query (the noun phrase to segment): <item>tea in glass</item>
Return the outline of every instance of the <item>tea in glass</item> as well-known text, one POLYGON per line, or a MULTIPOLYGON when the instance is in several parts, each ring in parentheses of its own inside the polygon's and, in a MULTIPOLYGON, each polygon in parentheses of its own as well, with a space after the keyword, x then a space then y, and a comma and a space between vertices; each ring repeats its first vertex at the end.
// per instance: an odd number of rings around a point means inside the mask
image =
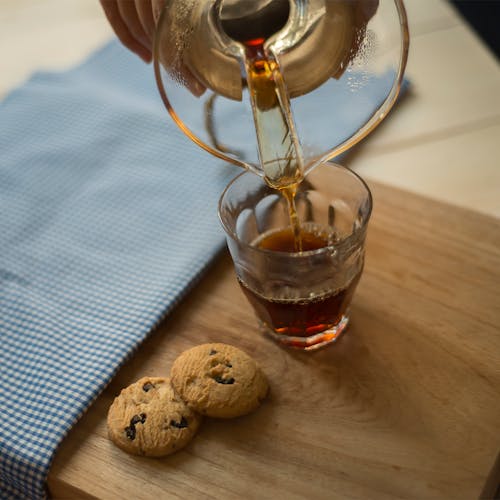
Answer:
POLYGON ((345 329, 349 321, 348 309, 361 276, 364 260, 364 244, 372 203, 370 191, 364 182, 355 174, 346 168, 326 162, 310 173, 304 181, 298 185, 295 200, 297 215, 300 221, 301 250, 297 251, 296 241, 297 237, 290 225, 289 208, 285 197, 251 173, 243 173, 231 183, 221 197, 219 211, 240 286, 255 312, 262 330, 284 345, 310 350, 318 348, 336 340, 345 329))

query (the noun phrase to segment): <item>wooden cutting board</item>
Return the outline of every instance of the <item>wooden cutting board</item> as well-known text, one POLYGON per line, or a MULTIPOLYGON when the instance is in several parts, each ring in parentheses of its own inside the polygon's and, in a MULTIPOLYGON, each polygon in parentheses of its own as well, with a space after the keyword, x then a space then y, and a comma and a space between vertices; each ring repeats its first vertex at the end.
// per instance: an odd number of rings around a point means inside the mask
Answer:
POLYGON ((63 442, 49 475, 49 489, 56 498, 92 495, 101 498, 334 498, 472 499, 479 496, 500 449, 500 221, 373 183, 374 211, 369 231, 365 271, 353 303, 351 328, 335 345, 316 353, 301 353, 282 349, 257 332, 255 319, 235 280, 229 257, 225 253, 170 317, 149 338, 63 442), (271 394, 259 410, 249 416, 227 421, 206 419, 194 441, 179 453, 159 460, 128 456, 107 440, 105 417, 111 401, 121 388, 146 375, 166 376, 175 357, 185 349, 209 341, 229 342, 246 350, 258 360, 270 380, 271 394))

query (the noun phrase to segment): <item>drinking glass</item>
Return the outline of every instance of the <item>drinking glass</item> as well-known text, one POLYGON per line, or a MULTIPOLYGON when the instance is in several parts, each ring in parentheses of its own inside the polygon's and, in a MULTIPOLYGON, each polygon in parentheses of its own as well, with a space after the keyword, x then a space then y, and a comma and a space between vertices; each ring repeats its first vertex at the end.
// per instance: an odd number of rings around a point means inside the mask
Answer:
POLYGON ((363 269, 365 237, 372 206, 371 193, 364 181, 353 172, 342 166, 326 162, 311 172, 298 188, 296 205, 302 232, 315 235, 325 242, 325 247, 300 252, 278 251, 262 247, 262 243, 290 230, 288 207, 284 196, 264 183, 260 177, 248 172, 243 173, 234 179, 223 192, 219 204, 219 216, 224 229, 239 284, 254 310, 261 330, 283 345, 306 350, 316 349, 337 340, 349 324, 349 306, 363 269))

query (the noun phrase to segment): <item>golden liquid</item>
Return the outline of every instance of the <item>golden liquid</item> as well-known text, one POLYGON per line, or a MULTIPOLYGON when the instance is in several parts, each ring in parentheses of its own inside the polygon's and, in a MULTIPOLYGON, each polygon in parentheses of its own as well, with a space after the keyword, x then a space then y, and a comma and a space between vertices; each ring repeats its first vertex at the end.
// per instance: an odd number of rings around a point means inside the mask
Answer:
POLYGON ((300 224, 295 205, 295 197, 298 185, 303 180, 303 164, 302 153, 295 129, 291 112, 289 99, 284 80, 277 61, 272 54, 266 53, 263 45, 264 39, 261 38, 245 42, 245 63, 249 92, 251 101, 258 144, 260 162, 264 173, 264 178, 268 185, 280 191, 287 201, 290 223, 294 236, 294 247, 296 252, 302 251, 300 224))
POLYGON ((295 198, 298 186, 298 183, 295 183, 280 190, 282 195, 284 196, 287 202, 290 224, 291 228, 294 238, 294 252, 302 252, 303 250, 302 233, 300 223, 296 209, 295 198))

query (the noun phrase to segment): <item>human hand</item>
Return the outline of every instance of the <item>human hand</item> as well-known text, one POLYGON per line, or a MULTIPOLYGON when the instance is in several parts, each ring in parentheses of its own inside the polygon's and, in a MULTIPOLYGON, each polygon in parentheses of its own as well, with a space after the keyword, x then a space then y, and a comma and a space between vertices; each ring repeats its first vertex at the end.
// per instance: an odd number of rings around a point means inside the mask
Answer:
POLYGON ((147 63, 151 62, 152 58, 152 49, 155 30, 158 19, 165 0, 100 0, 102 7, 109 22, 115 33, 123 45, 143 59, 147 63))
MULTIPOLYGON (((100 0, 104 12, 115 33, 123 45, 143 59, 147 63, 151 62, 155 32, 157 23, 166 0, 100 0)), ((205 89, 184 64, 172 48, 170 43, 163 41, 160 50, 159 57, 162 65, 196 96, 202 95, 205 89)))

